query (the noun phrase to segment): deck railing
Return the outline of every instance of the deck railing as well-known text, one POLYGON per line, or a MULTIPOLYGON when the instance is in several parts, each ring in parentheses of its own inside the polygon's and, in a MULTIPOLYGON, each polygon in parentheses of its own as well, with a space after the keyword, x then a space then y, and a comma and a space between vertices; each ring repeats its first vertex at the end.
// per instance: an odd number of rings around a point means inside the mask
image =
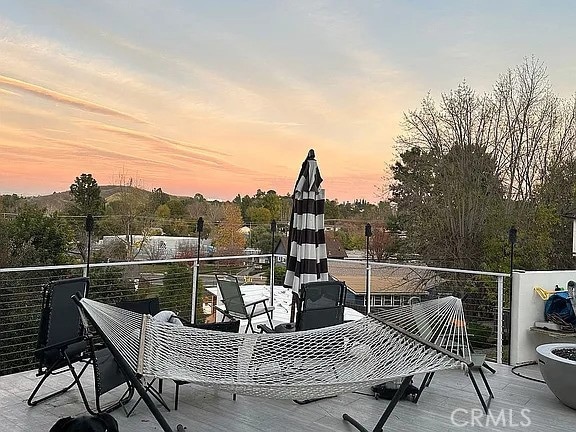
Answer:
MULTIPOLYGON (((270 267, 271 255, 243 255, 239 256, 208 257, 149 261, 139 261, 90 264, 90 298, 112 304, 119 301, 158 296, 162 307, 197 321, 204 319, 212 312, 212 296, 207 288, 215 287, 214 274, 223 272, 237 275, 242 283, 269 284, 276 273, 277 285, 283 274, 281 262, 270 267), (197 298, 197 308, 192 308, 192 298, 197 298)), ((344 260, 330 260, 329 265, 339 269, 337 278, 344 280, 355 277, 367 280, 366 288, 372 288, 372 302, 367 308, 391 307, 398 304, 387 305, 385 301, 375 301, 379 285, 384 279, 398 284, 399 274, 411 278, 410 289, 423 288, 433 296, 456 294, 462 296, 472 343, 476 349, 487 353, 487 357, 502 364, 505 354, 503 350, 507 332, 504 305, 504 279, 507 274, 408 265, 344 260)), ((86 265, 62 265, 54 266, 0 269, 0 371, 0 376, 33 368, 42 300, 43 285, 51 281, 69 277, 86 276, 86 265)), ((350 305, 365 313, 366 309, 364 290, 350 305)), ((408 291, 399 302, 411 298, 408 291)))

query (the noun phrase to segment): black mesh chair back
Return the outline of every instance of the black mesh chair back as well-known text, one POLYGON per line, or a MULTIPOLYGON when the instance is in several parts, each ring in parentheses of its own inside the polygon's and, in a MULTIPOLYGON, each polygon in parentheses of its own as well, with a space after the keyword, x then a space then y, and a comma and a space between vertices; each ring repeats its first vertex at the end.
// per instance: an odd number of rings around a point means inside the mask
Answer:
POLYGON ((84 404, 88 412, 92 414, 109 411, 125 404, 132 397, 133 389, 128 383, 125 393, 119 398, 103 406, 100 396, 126 382, 124 375, 120 372, 116 363, 106 348, 96 350, 91 336, 84 327, 79 310, 71 297, 76 294, 84 296, 88 293, 89 279, 82 277, 51 282, 44 287, 42 308, 36 354, 39 361, 38 376, 43 376, 28 398, 28 405, 34 406, 41 402, 66 392, 73 387, 77 386, 84 404), (64 388, 36 398, 44 382, 51 376, 68 371, 72 377, 72 382, 64 388), (90 405, 87 398, 80 379, 90 364, 94 366, 95 388, 95 409, 90 405), (82 367, 77 371, 74 365, 78 362, 82 362, 82 367))
POLYGON ((95 351, 95 368, 98 368, 98 372, 95 375, 95 380, 99 395, 100 394, 104 394, 127 382, 127 380, 117 363, 112 354, 108 348, 102 348, 95 351))
POLYGON ((236 277, 229 275, 216 275, 216 280, 222 296, 222 300, 228 313, 235 318, 244 319, 248 319, 248 314, 244 300, 236 277))
POLYGON ((142 314, 148 314, 153 316, 160 312, 160 306, 158 297, 153 297, 149 298, 133 300, 121 301, 116 304, 116 307, 142 314))
POLYGON ((71 297, 78 292, 85 297, 89 286, 89 279, 84 277, 51 282, 44 287, 40 326, 38 338, 36 355, 39 361, 39 373, 46 367, 52 366, 55 361, 59 359, 65 364, 65 359, 61 357, 60 349, 62 344, 66 345, 66 352, 73 362, 81 356, 87 346, 84 335, 81 319, 79 312, 71 297))
POLYGON ((226 309, 222 315, 236 319, 243 319, 247 320, 246 333, 250 328, 253 333, 252 318, 265 314, 271 327, 272 325, 272 318, 270 313, 275 307, 267 305, 268 298, 264 297, 245 302, 237 278, 231 275, 215 275, 222 299, 226 309))
POLYGON ((299 310, 296 317, 296 331, 308 330, 336 325, 344 322, 344 305, 345 287, 344 283, 337 281, 319 281, 302 285, 300 292, 300 301, 299 310))

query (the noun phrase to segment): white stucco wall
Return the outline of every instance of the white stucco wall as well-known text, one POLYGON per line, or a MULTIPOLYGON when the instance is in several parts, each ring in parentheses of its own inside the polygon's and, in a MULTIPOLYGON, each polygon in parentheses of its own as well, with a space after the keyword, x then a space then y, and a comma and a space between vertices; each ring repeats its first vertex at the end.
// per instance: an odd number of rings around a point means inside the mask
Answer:
POLYGON ((520 272, 513 272, 512 295, 511 338, 510 361, 511 365, 536 360, 535 348, 539 345, 552 342, 576 342, 576 337, 560 338, 534 332, 529 330, 533 325, 535 321, 544 321, 544 302, 539 295, 534 292, 534 287, 539 286, 549 291, 553 291, 556 285, 565 288, 569 280, 576 280, 576 271, 542 271, 520 272))

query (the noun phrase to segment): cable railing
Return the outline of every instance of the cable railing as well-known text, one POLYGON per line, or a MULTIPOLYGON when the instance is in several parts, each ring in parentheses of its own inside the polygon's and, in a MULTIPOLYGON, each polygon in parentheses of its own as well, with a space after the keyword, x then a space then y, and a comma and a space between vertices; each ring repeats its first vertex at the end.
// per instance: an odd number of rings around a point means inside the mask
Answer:
MULTIPOLYGON (((456 295, 462 298, 473 348, 487 354, 488 358, 501 363, 506 359, 507 321, 505 317, 503 289, 505 274, 409 265, 329 259, 330 276, 347 283, 348 289, 346 303, 364 314, 371 309, 387 308, 446 295, 456 295), (367 289, 371 301, 366 305, 367 289)), ((227 273, 236 275, 241 283, 253 285, 270 285, 270 280, 276 280, 275 285, 282 285, 284 265, 278 256, 274 257, 275 266, 269 266, 273 255, 263 254, 104 263, 92 263, 89 270, 90 284, 88 297, 110 304, 150 297, 159 297, 161 309, 173 311, 196 322, 215 319, 216 287, 214 274, 227 273), (197 305, 191 306, 195 297, 197 305)), ((86 265, 66 265, 0 269, 0 376, 34 368, 37 362, 34 357, 41 311, 43 286, 51 281, 72 277, 86 276, 86 265)))

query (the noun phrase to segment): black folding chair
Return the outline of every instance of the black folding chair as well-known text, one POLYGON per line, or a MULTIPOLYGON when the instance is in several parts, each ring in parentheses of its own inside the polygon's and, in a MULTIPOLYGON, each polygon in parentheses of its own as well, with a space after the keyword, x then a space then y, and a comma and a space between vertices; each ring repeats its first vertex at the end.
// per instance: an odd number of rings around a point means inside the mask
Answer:
POLYGON ((301 310, 296 314, 296 331, 300 331, 326 327, 344 323, 344 307, 345 283, 338 281, 319 281, 302 285, 300 296, 300 306, 301 310))
POLYGON ((73 387, 77 386, 84 404, 89 413, 107 412, 117 408, 128 402, 133 394, 133 389, 119 369, 114 359, 106 348, 96 349, 92 338, 82 323, 78 309, 70 297, 77 293, 86 294, 89 287, 89 278, 75 278, 51 282, 44 287, 41 316, 36 354, 39 363, 37 376, 43 376, 29 397, 27 403, 32 406, 64 393, 73 387), (42 386, 50 376, 68 372, 72 375, 72 382, 60 390, 35 398, 42 386), (80 379, 90 364, 94 366, 95 396, 95 408, 91 407, 80 379), (101 399, 103 395, 122 384, 126 384, 126 390, 118 400, 104 405, 101 399), (83 363, 78 373, 76 369, 75 363, 83 363))
MULTIPOLYGON (((134 312, 142 314, 155 315, 160 312, 161 309, 158 297, 151 297, 142 299, 121 301, 116 304, 117 307, 134 312)), ((162 380, 158 380, 158 389, 154 388, 153 385, 156 381, 156 377, 148 382, 143 379, 146 378, 141 375, 136 375, 141 381, 145 381, 143 384, 144 389, 149 393, 165 408, 169 411, 171 410, 162 396, 162 380)), ((134 404, 126 414, 129 417, 142 400, 141 396, 134 404)))
POLYGON ((121 301, 116 304, 116 307, 138 313, 143 314, 148 314, 153 316, 160 312, 160 305, 158 297, 151 297, 142 299, 121 301))
POLYGON ((252 318, 262 315, 266 313, 270 326, 273 326, 270 313, 275 307, 267 305, 268 298, 264 297, 247 302, 245 301, 236 277, 229 275, 216 275, 216 281, 222 296, 222 300, 226 308, 224 315, 236 319, 243 319, 248 320, 245 331, 246 333, 249 327, 253 333, 252 318))
POLYGON ((274 333, 290 331, 301 331, 327 327, 344 323, 344 301, 346 288, 344 283, 339 281, 317 281, 301 285, 300 295, 296 304, 297 309, 295 323, 285 323, 277 325, 273 329, 264 324, 259 324, 258 327, 262 332, 269 333, 274 333))

